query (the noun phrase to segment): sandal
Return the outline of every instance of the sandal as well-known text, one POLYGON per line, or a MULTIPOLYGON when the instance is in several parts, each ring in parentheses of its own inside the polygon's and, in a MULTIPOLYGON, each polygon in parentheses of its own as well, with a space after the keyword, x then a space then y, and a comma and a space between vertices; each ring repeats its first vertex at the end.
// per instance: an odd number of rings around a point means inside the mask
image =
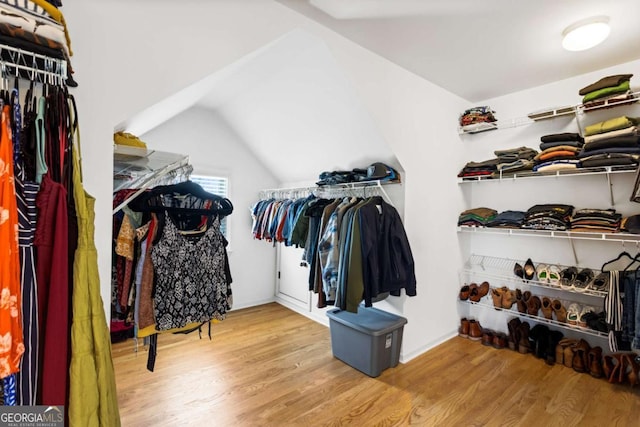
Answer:
POLYGON ((538 281, 548 283, 549 281, 549 274, 547 268, 548 268, 546 264, 539 264, 536 268, 536 272, 538 279, 538 281))
POLYGON ((577 274, 573 283, 574 289, 579 292, 584 292, 593 279, 594 278, 594 274, 592 270, 586 267, 577 274))
POLYGON ((578 320, 578 326, 586 328, 588 327, 588 321, 591 316, 590 315, 595 313, 595 308, 591 306, 586 306, 584 307, 583 307, 580 313, 578 320))
POLYGON ((547 267, 547 271, 549 284, 553 286, 559 286, 559 284, 561 277, 561 269, 559 266, 555 265, 551 265, 547 267))
POLYGON ((566 319, 568 324, 576 326, 577 325, 581 310, 579 305, 577 303, 573 303, 571 304, 570 304, 567 310, 567 315, 566 319))
POLYGON ((609 272, 601 272, 592 281, 589 286, 590 289, 601 292, 607 292, 609 285, 609 272))
POLYGON ((560 288, 568 290, 573 288, 573 284, 578 274, 578 271, 576 267, 569 267, 561 271, 560 288))

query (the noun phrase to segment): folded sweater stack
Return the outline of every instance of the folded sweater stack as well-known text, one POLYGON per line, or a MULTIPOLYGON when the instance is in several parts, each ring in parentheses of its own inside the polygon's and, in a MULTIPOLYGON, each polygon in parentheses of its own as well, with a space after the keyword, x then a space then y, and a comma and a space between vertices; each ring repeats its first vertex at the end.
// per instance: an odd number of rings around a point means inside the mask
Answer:
POLYGON ((556 204, 541 204, 539 205, 535 205, 528 209, 523 223, 522 228, 530 229, 560 231, 570 228, 571 217, 574 209, 574 207, 570 205, 556 204))
POLYGON ((586 107, 594 107, 602 105, 606 102, 626 100, 630 98, 630 79, 634 74, 619 74, 605 77, 596 82, 589 85, 579 90, 579 95, 583 96, 582 104, 586 107))
POLYGON ((483 123, 489 123, 496 122, 497 120, 494 115, 495 112, 488 106, 478 106, 465 110, 463 114, 460 115, 459 122, 460 126, 466 126, 474 124, 483 123))
POLYGON ((551 172, 560 170, 575 169, 580 167, 580 162, 577 158, 583 144, 583 139, 578 133, 559 133, 542 136, 540 147, 541 151, 534 159, 534 163, 533 170, 537 172, 551 172))
POLYGON ((582 151, 579 156, 583 167, 611 166, 612 165, 634 165, 638 164, 640 157, 640 133, 638 125, 640 124, 640 118, 632 118, 625 116, 621 116, 591 125, 585 128, 585 143, 582 151))
POLYGON ((592 232, 601 232, 610 233, 619 231, 622 216, 613 209, 608 209, 604 210, 600 209, 581 209, 576 211, 571 220, 571 231, 592 232))
POLYGON ((517 148, 493 151, 498 160, 497 170, 493 175, 495 177, 512 175, 519 172, 532 170, 534 164, 533 160, 538 153, 536 150, 531 148, 522 146, 517 148))
POLYGON ((472 226, 483 227, 489 222, 495 218, 497 214, 497 211, 493 209, 484 207, 480 207, 467 210, 461 213, 458 220, 458 226, 472 226))

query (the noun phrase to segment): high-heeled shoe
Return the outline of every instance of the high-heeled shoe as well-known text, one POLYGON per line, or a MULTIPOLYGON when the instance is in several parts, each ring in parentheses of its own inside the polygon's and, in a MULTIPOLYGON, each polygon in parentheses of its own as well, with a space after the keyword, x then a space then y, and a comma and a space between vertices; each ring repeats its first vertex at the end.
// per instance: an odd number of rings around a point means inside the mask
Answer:
POLYGON ((521 278, 524 278, 524 270, 522 266, 518 263, 515 263, 514 270, 514 274, 517 276, 521 278))
POLYGON ((529 280, 533 280, 534 277, 536 272, 536 269, 531 259, 529 257, 526 262, 524 266, 524 279, 529 280))

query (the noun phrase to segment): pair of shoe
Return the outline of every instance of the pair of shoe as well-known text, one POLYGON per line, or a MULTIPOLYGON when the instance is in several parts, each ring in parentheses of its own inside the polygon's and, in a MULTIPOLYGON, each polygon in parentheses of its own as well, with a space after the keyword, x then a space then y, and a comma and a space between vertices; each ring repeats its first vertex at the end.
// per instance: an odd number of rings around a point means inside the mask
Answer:
POLYGON ((525 313, 534 316, 538 316, 539 311, 542 311, 543 317, 549 320, 553 320, 553 314, 555 314, 556 320, 562 323, 566 322, 567 311, 561 302, 557 299, 553 300, 545 296, 541 298, 532 294, 528 291, 523 292, 519 289, 516 289, 515 294, 517 308, 520 313, 525 313))
POLYGON ((518 263, 515 263, 514 268, 514 274, 524 280, 533 280, 536 274, 536 269, 531 259, 529 257, 523 266, 518 263))
POLYGON ((556 357, 556 345, 563 339, 563 335, 560 331, 551 330, 545 325, 537 324, 529 331, 529 337, 532 351, 536 357, 544 359, 547 364, 552 365, 555 363, 556 357))
POLYGON ((507 337, 504 333, 498 332, 493 331, 489 329, 484 329, 482 336, 481 343, 486 346, 492 346, 497 349, 504 349, 507 345, 507 337))
POLYGON ((567 290, 574 290, 578 292, 583 292, 587 289, 594 279, 594 274, 593 270, 586 268, 579 271, 576 267, 569 267, 561 271, 560 286, 561 288, 567 290))
POLYGON ((529 338, 530 329, 530 325, 526 322, 522 322, 518 319, 512 319, 508 324, 511 339, 513 343, 509 342, 509 347, 517 351, 522 354, 530 353, 531 349, 531 344, 529 338))
POLYGON ((483 333, 483 329, 477 321, 473 319, 462 318, 460 328, 459 326, 458 334, 460 337, 467 338, 473 341, 479 341, 482 337, 483 333))
POLYGON ((495 309, 510 309, 516 301, 515 293, 508 288, 504 286, 500 288, 493 288, 491 291, 492 298, 495 309))
POLYGON ((578 303, 573 303, 569 305, 567 312, 567 323, 573 326, 588 327, 587 321, 590 314, 594 314, 597 310, 591 306, 585 306, 581 307, 578 303))
POLYGON ((547 303, 548 298, 545 297, 541 300, 538 296, 532 295, 530 291, 523 292, 519 289, 516 289, 516 294, 515 296, 516 300, 517 308, 520 313, 524 313, 528 314, 532 316, 537 316, 540 309, 544 308, 545 311, 549 307, 551 303, 550 299, 547 303))
POLYGON ((469 300, 473 302, 480 302, 481 298, 487 295, 490 289, 490 284, 486 281, 478 285, 476 283, 472 283, 469 285, 463 285, 459 293, 459 300, 469 300))
POLYGON ((603 375, 607 378, 610 383, 623 383, 628 381, 632 387, 640 382, 640 365, 636 360, 636 354, 629 352, 621 352, 604 356, 602 367, 603 367, 603 375))
POLYGON ((549 284, 553 286, 559 286, 559 282, 561 277, 561 268, 557 265, 553 265, 539 264, 536 269, 536 273, 538 278, 538 281, 549 284))

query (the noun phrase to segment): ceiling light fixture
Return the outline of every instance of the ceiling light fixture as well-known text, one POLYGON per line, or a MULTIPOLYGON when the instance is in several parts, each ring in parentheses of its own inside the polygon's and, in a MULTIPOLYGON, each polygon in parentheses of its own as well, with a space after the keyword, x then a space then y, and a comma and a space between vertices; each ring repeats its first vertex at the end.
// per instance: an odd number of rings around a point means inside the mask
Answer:
POLYGON ((597 16, 576 22, 568 27, 563 32, 563 39, 562 44, 563 48, 569 51, 580 51, 589 49, 603 42, 608 36, 610 32, 609 22, 609 18, 605 16, 597 16))

